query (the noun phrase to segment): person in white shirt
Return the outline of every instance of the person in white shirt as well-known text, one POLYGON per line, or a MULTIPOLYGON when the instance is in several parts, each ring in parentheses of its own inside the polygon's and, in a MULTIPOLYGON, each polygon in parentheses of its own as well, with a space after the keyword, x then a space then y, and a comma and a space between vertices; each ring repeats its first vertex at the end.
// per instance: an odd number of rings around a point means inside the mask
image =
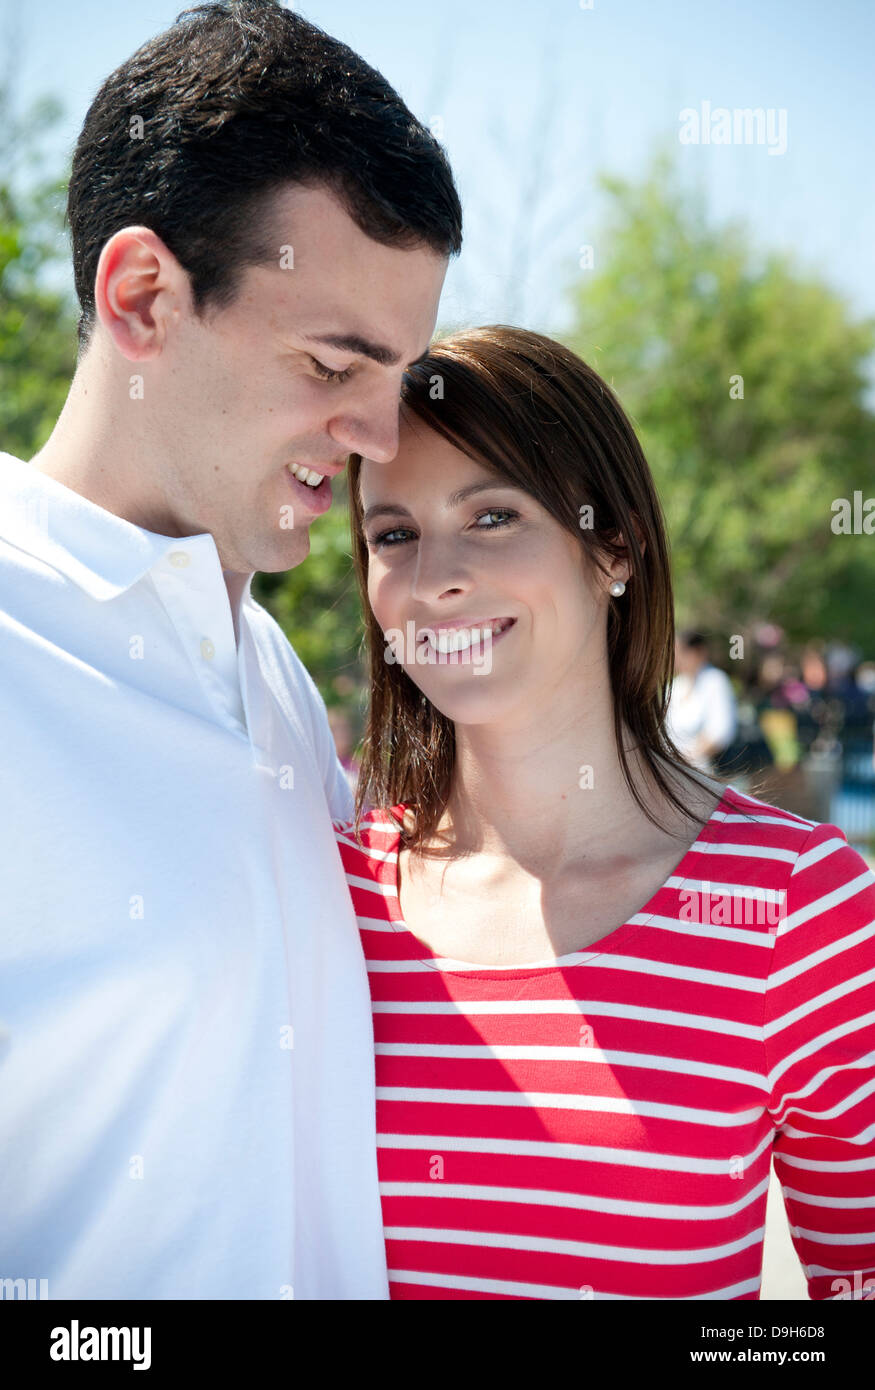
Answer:
POLYGON ((318 691, 282 632, 249 591, 255 570, 285 571, 307 558, 309 524, 331 504, 330 482, 353 449, 387 462, 398 449, 398 399, 405 366, 428 349, 447 263, 461 243, 461 209, 444 152, 379 75, 348 49, 272 0, 199 6, 109 76, 90 108, 74 156, 68 203, 80 313, 80 354, 67 402, 47 442, 30 461, 0 454, 0 627, 3 823, 0 858, 0 1280, 45 1280, 49 1299, 387 1299, 388 1292, 376 1166, 372 1024, 366 966, 331 823, 353 804, 318 691))
POLYGON ((678 635, 675 645, 676 675, 672 685, 667 720, 668 729, 678 749, 696 766, 707 772, 714 771, 716 758, 732 744, 737 726, 737 703, 731 683, 725 672, 710 663, 706 639, 702 634, 688 630, 678 635))

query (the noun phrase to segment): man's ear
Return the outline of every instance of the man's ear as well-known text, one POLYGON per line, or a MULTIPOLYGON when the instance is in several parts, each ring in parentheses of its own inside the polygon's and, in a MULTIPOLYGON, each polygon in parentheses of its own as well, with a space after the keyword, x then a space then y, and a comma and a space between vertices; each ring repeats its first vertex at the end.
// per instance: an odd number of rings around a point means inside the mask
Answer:
POLYGON ((120 229, 107 240, 101 251, 95 278, 95 307, 97 318, 123 356, 132 361, 145 361, 160 355, 169 324, 179 317, 179 302, 191 299, 187 274, 161 238, 148 227, 136 225, 120 229))

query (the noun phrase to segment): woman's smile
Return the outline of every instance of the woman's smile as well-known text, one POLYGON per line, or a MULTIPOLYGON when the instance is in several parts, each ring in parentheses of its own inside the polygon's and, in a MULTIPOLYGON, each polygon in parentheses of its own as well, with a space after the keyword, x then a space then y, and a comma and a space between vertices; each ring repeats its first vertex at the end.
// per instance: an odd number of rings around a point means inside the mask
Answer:
POLYGON ((417 634, 417 660, 423 648, 428 654, 424 659, 447 657, 447 662, 442 664, 465 664, 483 648, 490 648, 508 631, 515 625, 517 620, 511 617, 475 621, 461 620, 456 623, 444 623, 423 627, 417 634))

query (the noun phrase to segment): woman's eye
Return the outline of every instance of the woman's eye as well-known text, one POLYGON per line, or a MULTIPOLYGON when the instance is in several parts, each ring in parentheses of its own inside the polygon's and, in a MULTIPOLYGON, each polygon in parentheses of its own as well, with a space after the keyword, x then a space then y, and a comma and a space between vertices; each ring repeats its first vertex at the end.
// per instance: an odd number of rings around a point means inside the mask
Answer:
MULTIPOLYGON (((480 529, 485 531, 496 530, 509 524, 520 517, 513 509, 494 508, 479 514, 475 521, 475 529, 480 529), (491 525, 479 525, 487 518, 495 518, 491 525)), ((392 546, 402 544, 414 533, 407 528, 396 528, 379 534, 369 542, 375 549, 383 545, 392 546)))
POLYGON ((518 518, 518 514, 511 509, 491 509, 479 515, 476 519, 477 525, 477 529, 482 529, 491 530, 506 525, 511 521, 518 518), (499 518, 493 525, 480 527, 479 523, 488 517, 499 518))
POLYGON ((403 540, 391 539, 392 537, 405 536, 411 534, 406 528, 396 528, 393 530, 376 535, 370 543, 376 548, 384 544, 389 545, 395 545, 403 543, 403 540))
POLYGON ((311 361, 317 376, 324 380, 334 382, 341 382, 346 380, 352 374, 352 366, 340 371, 331 369, 326 366, 317 359, 311 356, 311 361))

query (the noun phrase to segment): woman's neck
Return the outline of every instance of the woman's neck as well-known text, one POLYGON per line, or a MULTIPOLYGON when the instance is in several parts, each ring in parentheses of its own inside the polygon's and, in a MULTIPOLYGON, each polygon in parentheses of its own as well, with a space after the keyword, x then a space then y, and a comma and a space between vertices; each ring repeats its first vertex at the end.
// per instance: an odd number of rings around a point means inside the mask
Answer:
MULTIPOLYGON (((456 760, 450 797, 438 829, 439 843, 446 844, 453 857, 477 852, 512 860, 534 873, 553 874, 591 854, 600 858, 661 834, 634 798, 622 770, 609 711, 606 720, 595 702, 568 715, 564 723, 532 717, 527 728, 504 730, 491 726, 456 728, 456 760)), ((682 816, 656 784, 628 729, 624 731, 624 744, 633 780, 665 832, 692 839, 698 831, 695 822, 682 816)), ((659 764, 685 806, 701 819, 709 814, 722 788, 716 781, 705 779, 714 791, 700 791, 667 763, 659 764)))

